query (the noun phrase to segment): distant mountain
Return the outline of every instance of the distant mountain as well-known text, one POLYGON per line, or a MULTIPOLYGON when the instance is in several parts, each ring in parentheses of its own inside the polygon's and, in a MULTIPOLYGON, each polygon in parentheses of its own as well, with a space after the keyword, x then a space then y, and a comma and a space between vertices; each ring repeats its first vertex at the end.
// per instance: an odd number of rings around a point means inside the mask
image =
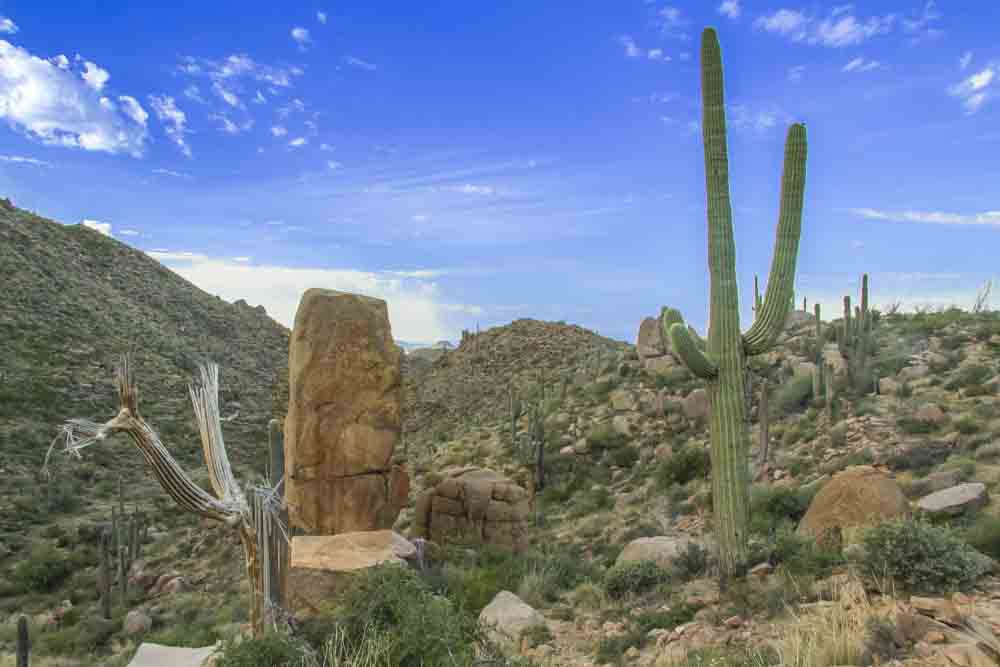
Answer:
POLYGON ((426 349, 442 349, 446 350, 455 349, 457 345, 447 340, 439 341, 435 343, 417 342, 411 342, 396 340, 396 344, 403 348, 405 352, 409 353, 415 350, 426 349))
MULTIPOLYGON (((118 356, 132 345, 136 348, 136 378, 140 394, 140 412, 160 433, 168 448, 184 457, 201 457, 187 388, 199 360, 207 358, 220 364, 220 395, 223 417, 237 416, 225 424, 225 437, 235 463, 261 459, 261 448, 266 448, 266 424, 286 393, 289 330, 268 316, 262 307, 251 307, 241 300, 233 305, 196 287, 143 252, 82 225, 63 225, 14 207, 7 200, 0 200, 0 342, 0 452, 5 464, 36 469, 59 426, 67 418, 82 417, 103 421, 113 417, 117 407, 112 371, 118 356)), ((140 454, 114 447, 92 447, 97 461, 109 456, 127 460, 126 468, 142 474, 140 454)))

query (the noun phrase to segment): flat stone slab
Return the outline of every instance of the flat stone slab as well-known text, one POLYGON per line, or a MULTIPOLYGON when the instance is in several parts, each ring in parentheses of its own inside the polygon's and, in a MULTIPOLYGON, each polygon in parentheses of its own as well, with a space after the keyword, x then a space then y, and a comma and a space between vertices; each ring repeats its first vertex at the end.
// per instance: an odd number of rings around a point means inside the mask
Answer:
POLYGON ((413 558, 417 552, 415 546, 405 538, 391 530, 353 532, 330 536, 296 536, 292 538, 290 564, 291 568, 305 568, 332 571, 349 571, 373 567, 385 562, 405 563, 405 559, 413 558))
POLYGON ((932 514, 956 515, 968 510, 978 508, 988 504, 988 494, 985 484, 975 482, 957 485, 928 495, 920 499, 917 504, 920 509, 932 514))
POLYGON ((143 643, 139 647, 128 667, 202 667, 208 659, 212 655, 218 650, 220 644, 199 648, 173 647, 150 643, 143 643))

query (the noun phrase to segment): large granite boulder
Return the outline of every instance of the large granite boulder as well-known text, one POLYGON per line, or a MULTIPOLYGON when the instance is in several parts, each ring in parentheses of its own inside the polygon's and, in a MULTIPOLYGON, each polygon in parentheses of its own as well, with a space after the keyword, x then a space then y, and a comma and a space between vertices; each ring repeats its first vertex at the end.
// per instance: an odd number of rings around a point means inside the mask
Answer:
POLYGON ((127 667, 201 667, 208 664, 211 658, 220 648, 220 644, 199 648, 174 647, 150 643, 141 643, 127 667))
POLYGON ((859 529, 886 520, 907 516, 909 512, 908 502, 898 484, 892 479, 870 466, 851 466, 836 475, 820 489, 812 501, 798 528, 798 533, 812 537, 821 542, 846 544, 852 542, 859 529))
POLYGON ((322 535, 391 528, 407 498, 410 483, 404 469, 393 465, 393 453, 401 432, 401 349, 393 343, 386 303, 382 300, 329 290, 309 289, 303 295, 296 314, 289 350, 289 406, 285 424, 285 489, 291 527, 305 534, 322 535))
POLYGON ((336 603, 358 579, 358 575, 373 567, 387 563, 403 565, 417 556, 416 547, 402 536, 390 530, 345 533, 331 536, 296 536, 291 539, 288 570, 285 589, 285 604, 298 618, 308 616, 336 603))
POLYGON ((480 468, 465 468, 453 472, 435 487, 423 493, 417 501, 414 522, 414 536, 424 538, 436 543, 488 544, 520 550, 527 546, 527 529, 531 506, 528 492, 513 481, 494 471, 480 468))

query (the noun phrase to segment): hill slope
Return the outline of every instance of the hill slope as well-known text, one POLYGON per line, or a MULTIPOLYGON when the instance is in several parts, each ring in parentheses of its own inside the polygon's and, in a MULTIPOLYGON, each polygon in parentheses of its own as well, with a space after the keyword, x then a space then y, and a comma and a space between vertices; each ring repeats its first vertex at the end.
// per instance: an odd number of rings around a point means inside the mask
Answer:
MULTIPOLYGON (((206 357, 220 364, 221 406, 224 415, 240 414, 226 426, 226 436, 235 462, 247 461, 263 442, 275 387, 287 381, 288 330, 267 316, 261 307, 253 308, 242 302, 233 305, 202 291, 139 250, 80 225, 62 225, 14 207, 0 199, 0 282, 5 290, 0 305, 0 338, 6 346, 0 361, 0 448, 5 465, 23 473, 37 468, 59 424, 67 418, 84 417, 104 421, 112 416, 117 406, 111 377, 117 356, 135 344, 141 411, 171 450, 185 457, 199 449, 187 388, 198 361, 206 357)), ((127 457, 127 468, 138 470, 138 454, 113 445, 107 448, 127 457)))

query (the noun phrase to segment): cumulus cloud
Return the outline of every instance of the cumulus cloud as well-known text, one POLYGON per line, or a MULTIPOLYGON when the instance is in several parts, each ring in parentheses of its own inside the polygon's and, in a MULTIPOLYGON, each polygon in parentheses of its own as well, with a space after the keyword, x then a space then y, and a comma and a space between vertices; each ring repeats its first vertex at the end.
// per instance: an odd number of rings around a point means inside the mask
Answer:
POLYGON ((101 91, 110 77, 110 73, 106 70, 89 61, 84 61, 84 71, 81 75, 84 81, 96 91, 101 91))
POLYGON ((851 211, 862 217, 874 220, 952 225, 977 225, 1000 226, 1000 211, 988 211, 970 214, 961 214, 952 212, 932 211, 888 211, 870 208, 856 208, 851 211))
POLYGON ((855 15, 853 5, 844 5, 833 8, 826 17, 819 19, 807 15, 801 11, 783 8, 757 18, 754 22, 754 28, 784 36, 793 41, 832 47, 844 47, 859 44, 877 35, 888 33, 896 21, 897 15, 872 16, 866 19, 858 19, 855 15))
POLYGON ((167 135, 186 157, 192 157, 192 152, 185 139, 187 119, 186 114, 176 106, 174 98, 169 96, 150 95, 149 101, 157 117, 165 126, 165 131, 167 135))
POLYGON ((94 230, 106 236, 111 237, 112 235, 111 228, 112 230, 112 224, 89 219, 83 219, 80 224, 86 227, 94 230))
POLYGON ((349 65, 370 71, 377 70, 377 65, 354 56, 348 56, 344 58, 344 62, 349 65))
POLYGON ((14 22, 14 21, 7 17, 0 17, 0 34, 16 34, 19 30, 18 26, 14 22))
POLYGON ((298 45, 300 49, 305 49, 312 41, 308 29, 301 27, 294 27, 291 31, 291 37, 298 45))
POLYGON ((70 62, 67 56, 61 54, 49 59, 52 63, 61 69, 66 70, 70 69, 70 62))
POLYGON ((992 63, 981 70, 967 77, 948 89, 949 94, 961 100, 967 114, 972 114, 980 110, 986 102, 994 96, 998 87, 997 82, 997 75, 1000 70, 1000 64, 992 63))
POLYGON ((23 49, 0 39, 0 116, 12 126, 47 144, 113 153, 126 153, 138 158, 142 155, 147 134, 145 122, 138 122, 134 99, 127 96, 117 98, 121 108, 112 97, 100 95, 97 83, 103 88, 107 79, 92 73, 87 81, 88 70, 78 74, 52 61, 35 56, 23 49))
POLYGON ((479 306, 449 303, 442 295, 439 287, 424 276, 439 275, 430 268, 427 273, 392 271, 373 272, 346 268, 314 268, 248 264, 244 258, 235 259, 210 257, 201 253, 160 250, 146 251, 149 255, 204 290, 229 301, 244 299, 250 303, 263 305, 271 317, 291 328, 301 295, 308 288, 318 287, 382 298, 387 302, 394 335, 399 339, 417 341, 430 341, 450 338, 459 327, 451 325, 451 314, 475 311, 479 306))
POLYGON ((723 0, 723 1, 718 8, 719 13, 729 18, 734 20, 740 17, 742 10, 740 4, 740 0, 723 0))
POLYGON ((843 72, 867 72, 881 67, 881 63, 876 60, 866 60, 862 57, 858 57, 847 63, 842 69, 843 72))

